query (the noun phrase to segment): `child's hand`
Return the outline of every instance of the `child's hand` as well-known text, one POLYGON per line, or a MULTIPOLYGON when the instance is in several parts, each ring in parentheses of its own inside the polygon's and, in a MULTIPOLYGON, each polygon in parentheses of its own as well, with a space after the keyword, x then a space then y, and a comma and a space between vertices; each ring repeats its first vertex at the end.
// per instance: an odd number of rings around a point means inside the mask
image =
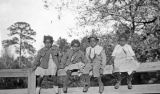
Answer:
POLYGON ((102 76, 103 73, 103 69, 101 67, 99 71, 102 76))

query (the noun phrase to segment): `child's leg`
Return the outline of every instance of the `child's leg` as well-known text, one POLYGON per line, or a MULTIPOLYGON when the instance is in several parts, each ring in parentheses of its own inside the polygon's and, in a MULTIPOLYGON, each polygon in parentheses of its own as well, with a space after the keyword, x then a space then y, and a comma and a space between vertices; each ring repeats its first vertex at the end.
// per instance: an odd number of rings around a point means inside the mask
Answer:
POLYGON ((83 73, 81 76, 81 79, 82 77, 84 87, 83 88, 83 92, 87 92, 90 84, 90 78, 89 73, 92 68, 92 65, 89 63, 88 62, 84 68, 83 73))
POLYGON ((121 78, 121 73, 119 72, 117 72, 113 73, 114 77, 115 75, 116 83, 114 87, 116 89, 118 89, 121 83, 122 77, 121 78))
POLYGON ((95 76, 98 80, 99 88, 99 93, 102 93, 104 89, 104 86, 102 80, 101 81, 102 73, 103 73, 101 67, 100 62, 96 62, 95 64, 94 62, 93 68, 93 72, 94 78, 95 76))
POLYGON ((36 94, 40 94, 41 86, 42 80, 43 82, 43 75, 39 76, 37 79, 37 83, 36 94))
POLYGON ((83 92, 87 92, 90 85, 90 78, 89 74, 83 74, 81 75, 83 82, 83 86, 84 84, 83 88, 83 92))
POLYGON ((99 93, 102 93, 104 90, 104 85, 101 79, 101 74, 98 78, 99 88, 99 93))
POLYGON ((127 79, 128 89, 132 89, 132 80, 134 72, 133 72, 129 75, 127 72, 127 79))
POLYGON ((69 82, 69 78, 70 78, 72 72, 69 70, 68 71, 67 69, 66 74, 64 78, 63 87, 63 92, 66 93, 67 93, 68 86, 69 82))
POLYGON ((53 75, 52 75, 53 87, 55 91, 56 94, 58 94, 58 88, 59 90, 58 85, 58 80, 57 76, 53 75))

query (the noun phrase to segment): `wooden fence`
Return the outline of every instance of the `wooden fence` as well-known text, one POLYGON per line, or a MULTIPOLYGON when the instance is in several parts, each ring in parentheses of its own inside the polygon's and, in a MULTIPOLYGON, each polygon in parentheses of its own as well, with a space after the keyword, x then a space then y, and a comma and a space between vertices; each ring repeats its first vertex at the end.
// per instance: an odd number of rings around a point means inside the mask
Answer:
POLYGON ((36 77, 34 73, 30 71, 32 70, 30 69, 1 69, 0 72, 0 77, 27 77, 28 79, 28 91, 27 89, 28 94, 35 94, 36 82, 36 77))
MULTIPOLYGON (((117 90, 115 90, 113 86, 105 86, 104 94, 110 94, 114 92, 116 92, 116 94, 120 94, 124 93, 128 94, 133 93, 131 94, 140 93, 160 93, 160 84, 150 84, 148 85, 133 85, 133 89, 129 90, 128 91, 127 87, 123 86, 121 87, 117 90)), ((36 80, 36 78, 33 72, 31 72, 31 69, 8 69, 10 70, 6 69, 8 70, 0 70, 0 77, 28 77, 28 94, 35 94, 36 80)), ((160 69, 160 62, 151 62, 147 63, 142 63, 138 69, 137 72, 152 72, 159 71, 160 69)), ((82 89, 80 86, 79 88, 75 87, 77 88, 71 88, 70 90, 70 87, 67 94, 82 94, 82 89)), ((98 88, 99 87, 91 87, 88 92, 89 93, 84 93, 86 94, 98 94, 98 88), (97 93, 95 93, 95 89, 97 92, 97 93)), ((58 74, 61 75, 65 75, 65 74, 64 70, 60 70, 58 74)), ((105 73, 103 74, 109 74, 112 72, 108 72, 107 70, 103 72, 105 73)), ((46 93, 47 91, 44 92, 47 94, 49 94, 50 90, 48 90, 48 93, 46 93)))

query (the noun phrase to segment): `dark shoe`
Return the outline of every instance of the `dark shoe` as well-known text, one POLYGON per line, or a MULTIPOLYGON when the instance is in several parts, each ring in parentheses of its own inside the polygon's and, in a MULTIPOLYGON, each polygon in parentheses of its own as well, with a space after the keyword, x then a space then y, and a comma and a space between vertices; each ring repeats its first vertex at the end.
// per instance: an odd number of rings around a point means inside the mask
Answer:
POLYGON ((63 93, 67 93, 67 91, 63 91, 63 93))
POLYGON ((88 90, 88 85, 85 85, 83 89, 83 92, 87 92, 88 90))
POLYGON ((132 81, 131 83, 133 75, 133 74, 129 75, 128 74, 127 79, 128 89, 132 89, 132 81))
POLYGON ((132 89, 132 85, 131 81, 129 82, 128 83, 128 89, 132 89))
POLYGON ((121 81, 122 80, 121 73, 117 72, 113 74, 115 74, 116 82, 116 83, 114 87, 116 89, 118 89, 120 87, 121 81))
POLYGON ((63 92, 66 93, 67 93, 67 88, 65 87, 63 87, 63 92))
POLYGON ((119 81, 115 84, 114 88, 117 89, 120 87, 121 81, 119 81))
POLYGON ((104 87, 103 83, 101 79, 101 75, 100 77, 98 77, 99 89, 99 93, 103 93, 104 89, 104 87))
POLYGON ((104 85, 100 85, 102 86, 99 86, 99 93, 102 94, 104 90, 104 85))

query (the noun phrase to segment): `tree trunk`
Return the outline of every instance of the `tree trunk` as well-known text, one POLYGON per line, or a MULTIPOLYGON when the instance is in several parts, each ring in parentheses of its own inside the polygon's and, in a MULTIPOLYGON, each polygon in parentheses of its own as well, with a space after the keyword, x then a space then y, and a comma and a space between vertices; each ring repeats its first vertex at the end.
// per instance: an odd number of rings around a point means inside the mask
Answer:
POLYGON ((21 28, 20 35, 20 48, 19 61, 19 67, 21 68, 22 67, 21 64, 22 66, 21 62, 21 58, 22 52, 21 54, 22 49, 21 45, 22 47, 22 30, 21 28))

